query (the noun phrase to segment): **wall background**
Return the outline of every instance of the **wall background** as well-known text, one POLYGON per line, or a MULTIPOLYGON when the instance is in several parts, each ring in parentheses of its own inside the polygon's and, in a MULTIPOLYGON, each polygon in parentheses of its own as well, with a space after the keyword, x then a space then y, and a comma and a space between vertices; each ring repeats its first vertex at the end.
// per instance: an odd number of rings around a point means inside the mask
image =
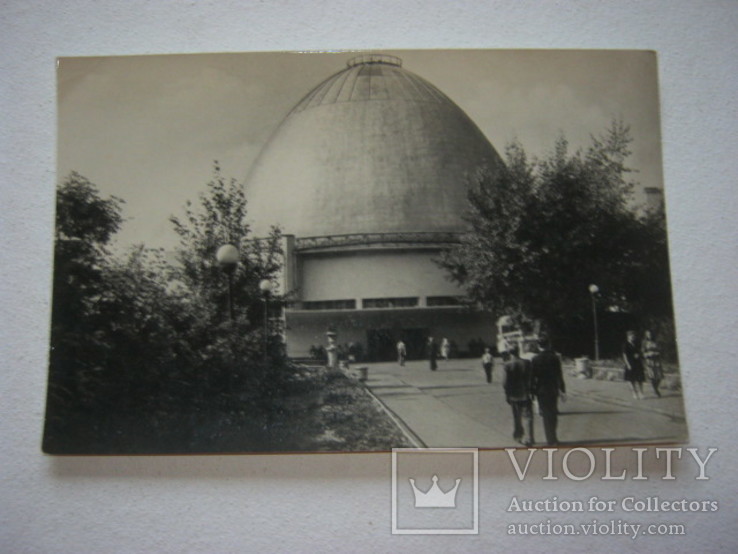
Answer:
POLYGON ((401 297, 417 297, 420 293, 424 296, 452 296, 463 293, 456 284, 449 282, 433 261, 438 255, 435 251, 418 253, 402 251, 398 253, 365 253, 328 258, 319 256, 303 259, 302 264, 303 278, 301 294, 303 300, 331 300, 357 298, 357 308, 362 308, 361 299, 381 298, 386 296, 401 297), (388 272, 386 267, 392 267, 392 271, 388 272))
MULTIPOLYGON (((93 1, 7 0, 0 15, 0 114, 0 235, 4 244, 0 254, 0 385, 0 548, 6 552, 178 552, 295 551, 480 550, 566 548, 570 551, 635 551, 735 550, 738 541, 735 475, 738 463, 734 430, 738 381, 735 376, 737 292, 734 281, 736 256, 736 97, 738 4, 728 1, 633 1, 401 2, 259 2, 93 1), (55 169, 55 56, 67 56, 271 50, 390 48, 598 48, 655 49, 659 54, 665 177, 677 322, 691 446, 720 448, 708 465, 708 481, 694 481, 696 466, 689 458, 681 462, 675 481, 661 481, 663 461, 649 462, 649 481, 602 482, 597 476, 585 482, 541 481, 541 467, 530 469, 535 477, 519 483, 504 451, 480 454, 480 535, 463 537, 397 536, 390 535, 390 454, 260 456, 53 458, 40 454, 40 439, 44 406, 55 169), (616 498, 631 495, 718 500, 719 511, 705 514, 639 514, 630 520, 686 523, 687 536, 630 539, 623 537, 510 537, 505 532, 508 522, 572 519, 554 514, 520 515, 504 513, 511 497, 616 498)), ((632 466, 627 449, 617 450, 615 460, 632 466)))

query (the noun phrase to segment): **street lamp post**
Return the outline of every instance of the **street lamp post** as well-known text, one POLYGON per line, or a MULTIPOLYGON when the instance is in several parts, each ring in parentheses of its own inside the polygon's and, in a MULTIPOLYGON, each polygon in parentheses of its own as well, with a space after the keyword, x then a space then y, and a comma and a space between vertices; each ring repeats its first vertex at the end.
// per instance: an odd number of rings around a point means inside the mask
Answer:
POLYGON ((259 284, 259 288, 262 293, 262 297, 264 302, 264 325, 263 348, 263 357, 264 365, 266 366, 268 359, 268 320, 269 296, 273 287, 272 282, 268 279, 262 279, 259 284))
POLYGON ((598 325, 596 303, 596 295, 598 294, 599 290, 598 286, 594 284, 590 284, 588 288, 591 295, 592 302, 593 318, 594 334, 594 338, 595 360, 599 362, 599 342, 598 325))
POLYGON ((237 248, 229 243, 220 247, 216 254, 217 261, 223 271, 227 275, 228 283, 228 311, 231 322, 235 320, 233 301, 233 274, 237 266, 239 259, 239 252, 237 248))

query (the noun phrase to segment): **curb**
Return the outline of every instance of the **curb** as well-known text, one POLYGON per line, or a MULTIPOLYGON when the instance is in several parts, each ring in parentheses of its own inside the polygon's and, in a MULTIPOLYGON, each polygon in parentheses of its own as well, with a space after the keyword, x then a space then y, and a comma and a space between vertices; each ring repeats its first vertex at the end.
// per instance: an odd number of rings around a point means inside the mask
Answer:
POLYGON ((362 382, 360 382, 366 392, 379 408, 387 414, 387 415, 413 446, 415 448, 427 448, 427 446, 406 424, 371 391, 369 387, 362 382))

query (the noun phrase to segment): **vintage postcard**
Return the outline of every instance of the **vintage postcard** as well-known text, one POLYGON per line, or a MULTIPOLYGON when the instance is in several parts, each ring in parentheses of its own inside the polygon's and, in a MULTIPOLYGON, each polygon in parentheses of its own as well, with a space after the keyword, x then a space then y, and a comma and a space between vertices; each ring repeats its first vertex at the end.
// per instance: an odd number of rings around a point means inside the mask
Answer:
POLYGON ((543 50, 410 50, 365 52, 216 54, 70 58, 58 59, 58 171, 48 395, 43 449, 50 454, 127 454, 390 451, 394 448, 486 448, 679 443, 688 439, 674 326, 664 203, 656 53, 647 51, 543 50))

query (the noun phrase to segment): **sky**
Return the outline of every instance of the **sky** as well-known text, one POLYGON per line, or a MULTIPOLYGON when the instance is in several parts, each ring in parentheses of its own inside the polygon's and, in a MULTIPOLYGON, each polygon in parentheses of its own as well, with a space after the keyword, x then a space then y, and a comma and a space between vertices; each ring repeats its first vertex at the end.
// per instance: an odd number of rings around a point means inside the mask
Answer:
MULTIPOLYGON (((60 58, 57 63, 58 93, 58 182, 75 170, 96 184, 103 196, 114 195, 124 199, 124 226, 116 237, 117 249, 140 243, 170 249, 178 243, 168 219, 172 215, 181 215, 187 199, 195 202, 212 175, 213 161, 218 159, 224 175, 244 182, 260 150, 293 106, 314 87, 341 69, 357 52, 294 53, 195 54, 185 55, 60 58)), ((468 114, 502 156, 506 145, 518 139, 530 155, 544 157, 563 133, 573 149, 589 145, 591 135, 601 134, 616 117, 630 126, 633 139, 630 166, 638 172, 633 177, 643 187, 663 187, 656 54, 648 51, 544 50, 411 50, 381 52, 403 58, 403 67, 435 85, 468 114)))

